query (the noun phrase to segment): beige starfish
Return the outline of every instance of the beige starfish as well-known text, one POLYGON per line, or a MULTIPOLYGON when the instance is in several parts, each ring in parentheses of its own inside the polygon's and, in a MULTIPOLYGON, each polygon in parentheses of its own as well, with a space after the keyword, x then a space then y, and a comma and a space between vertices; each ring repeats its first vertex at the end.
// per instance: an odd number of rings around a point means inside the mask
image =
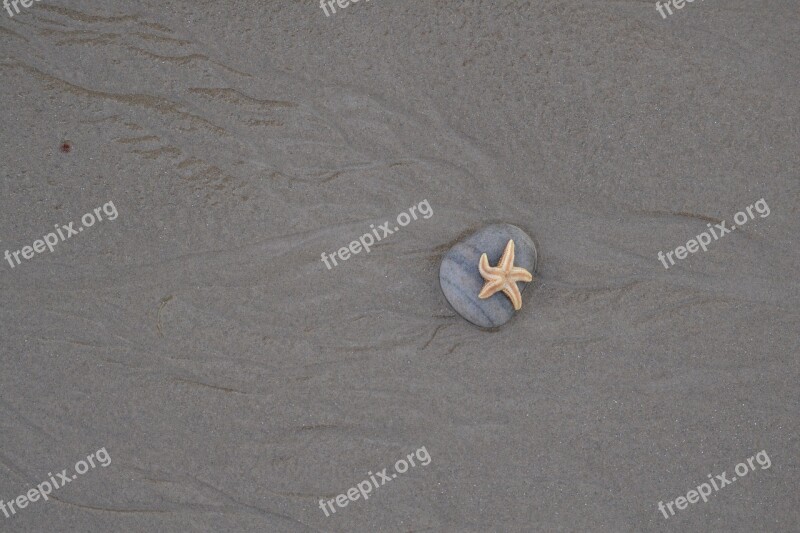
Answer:
POLYGON ((479 269, 481 276, 487 281, 478 295, 480 299, 488 298, 497 292, 502 291, 510 300, 515 310, 519 310, 522 306, 521 294, 517 285, 516 281, 531 282, 533 278, 532 274, 523 268, 513 266, 515 255, 515 246, 513 239, 508 242, 496 268, 489 265, 487 254, 483 253, 479 262, 479 269))

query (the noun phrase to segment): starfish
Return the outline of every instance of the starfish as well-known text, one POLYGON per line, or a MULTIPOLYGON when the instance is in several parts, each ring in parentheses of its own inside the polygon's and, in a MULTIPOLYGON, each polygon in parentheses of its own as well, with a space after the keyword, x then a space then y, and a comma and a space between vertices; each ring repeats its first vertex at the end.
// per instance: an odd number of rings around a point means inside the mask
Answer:
POLYGON ((486 282, 479 294, 479 299, 486 299, 501 290, 509 299, 515 310, 519 310, 522 306, 521 294, 516 281, 531 282, 533 278, 532 274, 523 268, 513 266, 515 255, 515 246, 512 238, 507 244, 497 266, 492 268, 489 264, 487 254, 483 253, 479 262, 479 272, 486 282))

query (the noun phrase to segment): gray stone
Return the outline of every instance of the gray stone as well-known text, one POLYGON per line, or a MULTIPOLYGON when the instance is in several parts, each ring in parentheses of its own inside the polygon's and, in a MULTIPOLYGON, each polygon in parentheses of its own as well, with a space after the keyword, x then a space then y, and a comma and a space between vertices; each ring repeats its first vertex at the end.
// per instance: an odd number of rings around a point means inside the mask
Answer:
MULTIPOLYGON (((479 299, 478 295, 485 282, 479 272, 478 265, 480 256, 486 252, 491 265, 496 265, 504 250, 509 238, 515 241, 515 265, 526 269, 535 275, 537 252, 533 240, 519 227, 508 224, 494 224, 481 229, 464 240, 456 244, 445 254, 440 267, 440 283, 443 293, 450 304, 463 318, 481 327, 490 328, 501 326, 512 318, 515 312, 510 301, 503 293, 499 292, 486 299, 479 299)), ((518 282, 518 287, 522 293, 527 287, 528 283, 518 282)), ((523 299, 522 313, 529 303, 523 299)))

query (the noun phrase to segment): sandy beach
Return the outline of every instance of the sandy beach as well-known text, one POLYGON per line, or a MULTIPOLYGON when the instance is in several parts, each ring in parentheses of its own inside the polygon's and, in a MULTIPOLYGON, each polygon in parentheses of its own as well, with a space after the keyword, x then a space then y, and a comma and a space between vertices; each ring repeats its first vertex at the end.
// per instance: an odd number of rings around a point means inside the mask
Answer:
POLYGON ((800 11, 795 0, 695 0, 664 18, 650 1, 607 1, 363 0, 346 6, 293 0, 255 2, 43 0, 0 8, 0 296, 0 532, 487 532, 796 531, 800 522, 799 458, 800 192, 800 11), (538 255, 534 280, 523 294, 523 307, 502 327, 488 332, 465 321, 449 306, 438 283, 441 258, 457 242, 493 223, 514 224, 532 236, 538 255), (730 482, 694 503, 690 492, 724 474, 730 482), (720 225, 736 226, 698 250, 689 243, 720 225), (365 235, 382 236, 366 247, 347 248, 365 235))

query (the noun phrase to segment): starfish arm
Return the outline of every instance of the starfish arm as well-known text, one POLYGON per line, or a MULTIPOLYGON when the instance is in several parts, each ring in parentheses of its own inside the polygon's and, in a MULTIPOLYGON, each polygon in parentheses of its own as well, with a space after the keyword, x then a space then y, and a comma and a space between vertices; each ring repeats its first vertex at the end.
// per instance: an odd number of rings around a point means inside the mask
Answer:
POLYGON ((487 254, 483 254, 479 263, 479 271, 482 277, 487 281, 495 281, 503 277, 503 273, 499 269, 495 267, 491 267, 488 263, 488 259, 486 255, 487 254))
POLYGON ((480 299, 484 299, 488 298, 500 290, 501 290, 505 283, 504 279, 499 279, 497 280, 487 281, 478 296, 480 299))
POLYGON ((497 267, 507 273, 512 267, 514 262, 515 256, 515 245, 513 239, 510 239, 507 244, 497 267))
POLYGON ((507 283, 502 290, 505 295, 509 298, 515 310, 521 309, 522 305, 522 301, 521 294, 515 282, 507 283))
POLYGON ((488 257, 486 253, 483 253, 480 258, 479 263, 479 271, 482 276, 485 280, 490 274, 490 269, 493 267, 490 267, 488 261, 488 257))
POLYGON ((496 281, 501 280, 506 278, 502 273, 498 272, 494 268, 489 271, 482 274, 482 276, 486 282, 492 281, 496 281))
POLYGON ((524 268, 518 267, 513 267, 510 272, 508 278, 509 280, 518 281, 531 282, 533 278, 532 274, 524 268))

